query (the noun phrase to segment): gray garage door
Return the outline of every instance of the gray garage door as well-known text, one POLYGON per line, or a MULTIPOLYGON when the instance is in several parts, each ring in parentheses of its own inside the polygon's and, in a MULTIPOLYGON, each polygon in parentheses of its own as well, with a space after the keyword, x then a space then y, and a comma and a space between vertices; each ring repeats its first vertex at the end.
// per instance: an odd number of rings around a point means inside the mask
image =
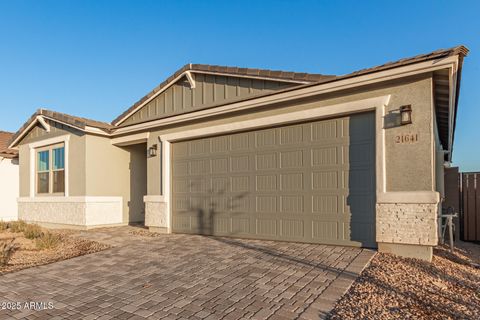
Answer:
POLYGON ((173 232, 192 233, 275 240, 375 247, 375 241, 375 124, 373 112, 337 118, 179 142, 172 144, 172 190, 173 232))

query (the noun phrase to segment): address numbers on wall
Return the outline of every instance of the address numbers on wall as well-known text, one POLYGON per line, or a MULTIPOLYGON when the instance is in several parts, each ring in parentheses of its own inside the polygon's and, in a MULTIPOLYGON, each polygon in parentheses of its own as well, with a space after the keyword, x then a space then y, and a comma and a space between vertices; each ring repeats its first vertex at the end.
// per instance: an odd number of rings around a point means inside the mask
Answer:
POLYGON ((418 142, 418 134, 416 133, 411 133, 407 134, 403 134, 397 135, 395 137, 395 143, 398 144, 410 144, 418 142))

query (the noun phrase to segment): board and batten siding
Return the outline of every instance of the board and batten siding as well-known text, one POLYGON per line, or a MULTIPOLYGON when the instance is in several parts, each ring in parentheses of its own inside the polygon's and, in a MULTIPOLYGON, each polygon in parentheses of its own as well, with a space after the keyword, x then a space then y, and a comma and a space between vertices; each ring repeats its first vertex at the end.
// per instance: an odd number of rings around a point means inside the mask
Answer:
POLYGON ((203 74, 192 74, 195 80, 195 88, 191 88, 190 84, 185 76, 182 78, 136 112, 121 124, 125 126, 179 114, 205 108, 222 103, 230 102, 239 99, 260 94, 272 92, 295 85, 296 84, 257 79, 203 74))

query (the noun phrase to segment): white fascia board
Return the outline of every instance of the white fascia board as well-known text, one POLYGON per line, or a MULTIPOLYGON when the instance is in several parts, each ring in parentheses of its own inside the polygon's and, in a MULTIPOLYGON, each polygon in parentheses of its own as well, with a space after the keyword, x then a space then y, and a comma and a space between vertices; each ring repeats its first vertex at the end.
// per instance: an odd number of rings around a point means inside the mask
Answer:
POLYGON ((61 124, 72 128, 78 130, 82 132, 89 133, 106 136, 110 136, 110 134, 98 128, 89 126, 85 126, 85 128, 73 125, 69 123, 52 118, 51 118, 47 116, 42 116, 50 120, 61 124))
MULTIPOLYGON (((455 114, 455 103, 457 94, 458 68, 458 56, 455 56, 456 60, 450 72, 450 83, 449 94, 450 98, 449 103, 449 118, 448 149, 449 151, 452 150, 453 139, 453 135, 455 114)), ((450 152, 449 157, 449 161, 451 161, 452 154, 450 152)))
POLYGON ((290 79, 274 78, 261 76, 251 75, 237 74, 218 72, 212 72, 200 70, 191 70, 191 72, 195 73, 213 75, 225 76, 232 77, 245 78, 262 80, 278 82, 281 82, 297 84, 306 84, 313 83, 316 81, 310 81, 298 80, 290 79))
POLYGON ((83 131, 85 131, 84 132, 93 134, 100 135, 108 137, 110 136, 110 134, 106 132, 101 129, 94 127, 88 126, 87 125, 83 131))
POLYGON ((44 128, 47 131, 45 132, 50 132, 50 125, 46 122, 42 116, 37 116, 36 119, 44 128))
POLYGON ((190 71, 186 71, 185 74, 190 84, 190 86, 193 90, 195 88, 196 84, 191 72, 190 71))
POLYGON ((125 146, 134 144, 143 143, 147 142, 150 135, 150 132, 143 132, 145 133, 140 133, 111 139, 111 143, 112 145, 121 146, 125 146))
POLYGON ((276 103, 284 102, 296 99, 304 98, 350 88, 367 85, 433 71, 453 67, 458 58, 456 56, 438 60, 428 61, 416 64, 378 72, 361 76, 295 89, 266 96, 230 104, 209 109, 205 109, 193 112, 156 120, 121 128, 112 133, 113 136, 166 125, 174 124, 180 122, 223 114, 235 111, 243 110, 276 103))

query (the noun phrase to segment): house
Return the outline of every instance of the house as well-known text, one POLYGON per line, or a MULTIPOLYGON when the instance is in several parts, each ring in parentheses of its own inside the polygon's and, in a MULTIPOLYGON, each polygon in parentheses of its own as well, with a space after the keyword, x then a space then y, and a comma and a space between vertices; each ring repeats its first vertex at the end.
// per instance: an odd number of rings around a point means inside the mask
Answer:
POLYGON ((377 248, 381 251, 430 260, 438 238, 438 214, 442 199, 444 162, 451 162, 462 63, 469 50, 461 46, 401 60, 339 76, 192 64, 184 66, 110 123, 99 122, 42 109, 38 110, 12 138, 10 148, 19 149, 20 179, 19 218, 50 226, 88 228, 142 222, 153 231, 169 233, 189 233, 377 248))
POLYGON ((14 133, 0 131, 0 221, 11 221, 17 219, 17 199, 19 196, 19 173, 18 150, 8 149, 8 144, 14 133))

